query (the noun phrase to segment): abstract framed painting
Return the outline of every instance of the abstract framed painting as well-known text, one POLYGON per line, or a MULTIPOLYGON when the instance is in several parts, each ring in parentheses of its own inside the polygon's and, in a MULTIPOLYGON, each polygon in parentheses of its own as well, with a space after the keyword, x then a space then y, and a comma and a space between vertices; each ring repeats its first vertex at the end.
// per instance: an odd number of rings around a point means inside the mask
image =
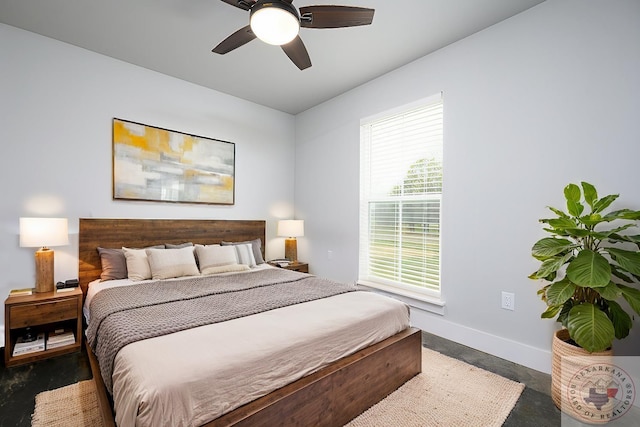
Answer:
POLYGON ((235 143, 170 130, 114 118, 113 123, 113 199, 172 202, 233 205, 235 197, 235 143))

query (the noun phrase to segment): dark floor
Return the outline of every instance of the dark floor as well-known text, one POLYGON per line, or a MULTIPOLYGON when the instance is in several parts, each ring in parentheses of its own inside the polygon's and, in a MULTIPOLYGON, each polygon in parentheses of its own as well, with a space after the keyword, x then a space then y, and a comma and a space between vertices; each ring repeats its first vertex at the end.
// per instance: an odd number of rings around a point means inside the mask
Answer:
MULTIPOLYGON (((91 378, 91 373, 84 347, 82 352, 61 356, 36 363, 9 368, 0 365, 0 427, 30 426, 31 415, 34 409, 34 396, 43 391, 57 388, 91 378)), ((550 396, 550 376, 433 335, 423 332, 423 346, 458 359, 513 380, 526 384, 526 388, 504 425, 515 427, 540 427, 561 425, 560 411, 555 408, 550 396)))
MULTIPOLYGON (((31 426, 31 418, 35 405, 35 396, 42 391, 50 390, 72 384, 79 381, 92 378, 91 371, 88 358, 83 346, 83 351, 60 356, 34 363, 6 368, 3 361, 0 367, 0 427, 31 426)), ((4 347, 1 352, 4 354, 4 347)))

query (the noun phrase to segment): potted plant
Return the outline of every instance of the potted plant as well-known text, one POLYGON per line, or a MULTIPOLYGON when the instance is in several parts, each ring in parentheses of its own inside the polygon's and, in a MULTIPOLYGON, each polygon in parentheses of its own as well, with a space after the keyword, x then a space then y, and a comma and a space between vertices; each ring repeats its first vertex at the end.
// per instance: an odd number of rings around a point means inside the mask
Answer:
MULTIPOLYGON (((548 219, 540 219, 551 236, 543 238, 532 246, 532 256, 542 262, 538 270, 528 277, 545 282, 538 294, 548 307, 542 314, 541 318, 557 318, 564 328, 557 332, 554 338, 553 352, 561 345, 580 349, 590 355, 610 351, 614 338, 621 339, 627 337, 632 326, 633 312, 640 315, 640 236, 626 232, 640 219, 640 211, 626 209, 604 212, 620 195, 608 195, 599 199, 595 186, 583 181, 581 187, 575 184, 568 184, 564 190, 567 207, 567 213, 559 209, 548 207, 557 217, 548 219), (625 299, 631 309, 631 315, 618 303, 625 299), (560 344, 555 341, 569 341, 560 344)), ((552 374, 552 389, 560 380, 554 377, 557 357, 554 352, 554 366, 552 374)), ((560 408, 559 391, 551 390, 556 404, 560 408)))

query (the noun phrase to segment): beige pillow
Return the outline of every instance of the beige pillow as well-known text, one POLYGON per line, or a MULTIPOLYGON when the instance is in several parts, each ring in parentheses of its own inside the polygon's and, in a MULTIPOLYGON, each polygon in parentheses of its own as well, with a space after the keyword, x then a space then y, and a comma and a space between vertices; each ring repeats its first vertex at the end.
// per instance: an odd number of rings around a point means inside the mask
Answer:
POLYGON ((214 267, 207 267, 202 271, 202 275, 208 275, 221 273, 234 272, 246 271, 251 270, 249 266, 245 264, 231 264, 227 265, 214 267))
POLYGON ((146 253, 151 273, 152 279, 157 280, 188 276, 195 276, 200 274, 194 258, 193 247, 185 247, 178 249, 146 249, 146 253))
POLYGON ((125 256, 127 267, 128 277, 130 280, 137 281, 149 279, 152 277, 145 249, 134 249, 123 247, 122 249, 125 256))
POLYGON ((200 268, 200 272, 203 274, 211 274, 218 267, 233 265, 238 265, 238 260, 236 250, 233 246, 207 245, 208 246, 200 245, 196 245, 195 248, 196 254, 200 268))

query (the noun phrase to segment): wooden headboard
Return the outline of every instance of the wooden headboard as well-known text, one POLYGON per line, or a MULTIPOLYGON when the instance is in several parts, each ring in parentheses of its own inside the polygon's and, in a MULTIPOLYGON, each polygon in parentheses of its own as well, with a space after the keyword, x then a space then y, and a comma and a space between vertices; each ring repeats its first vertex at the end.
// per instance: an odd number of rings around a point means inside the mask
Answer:
POLYGON ((174 244, 189 242, 196 244, 217 244, 223 241, 235 242, 253 240, 259 237, 262 241, 262 251, 263 257, 265 252, 265 220, 200 220, 178 219, 111 219, 79 218, 79 270, 78 277, 82 290, 86 294, 89 283, 101 276, 101 263, 97 248, 119 248, 123 247, 141 248, 153 245, 169 243, 174 244))

